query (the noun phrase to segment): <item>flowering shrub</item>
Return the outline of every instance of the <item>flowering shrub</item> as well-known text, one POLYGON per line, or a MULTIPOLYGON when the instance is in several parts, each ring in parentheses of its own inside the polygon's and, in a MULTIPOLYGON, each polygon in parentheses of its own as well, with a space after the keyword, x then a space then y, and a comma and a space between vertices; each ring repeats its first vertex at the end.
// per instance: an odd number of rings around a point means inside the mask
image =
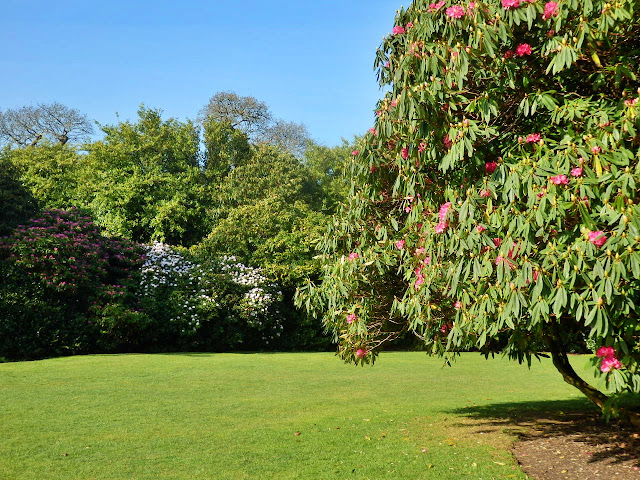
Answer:
POLYGON ((239 347, 265 349, 281 336, 282 326, 277 306, 281 300, 281 292, 259 270, 244 265, 231 256, 223 256, 214 260, 195 259, 188 253, 160 243, 155 243, 146 248, 146 260, 142 268, 141 285, 141 300, 145 312, 154 319, 158 342, 163 342, 167 346, 199 347, 207 349, 222 350, 239 347))
POLYGON ((12 358, 27 358, 64 353, 84 352, 99 346, 119 349, 122 345, 113 338, 131 339, 146 320, 135 313, 136 303, 135 296, 129 288, 137 284, 136 273, 142 263, 141 250, 127 240, 103 237, 90 218, 73 209, 68 211, 58 210, 44 211, 41 216, 15 228, 10 236, 0 238, 0 334, 1 341, 0 354, 12 358))
POLYGON ((568 362, 567 351, 570 338, 586 338, 588 344, 614 350, 594 362, 594 373, 605 375, 615 396, 625 391, 640 392, 637 300, 640 296, 640 223, 637 186, 640 178, 637 101, 640 51, 640 26, 637 0, 624 0, 613 5, 602 1, 536 2, 510 0, 460 3, 415 1, 397 14, 396 27, 377 52, 378 77, 389 93, 377 104, 375 132, 366 135, 352 163, 353 193, 322 243, 325 267, 322 284, 305 286, 298 294, 298 303, 324 315, 324 321, 340 341, 339 352, 346 361, 371 363, 381 345, 409 329, 423 339, 432 353, 443 354, 473 347, 488 355, 499 350, 520 361, 530 361, 540 348, 548 350, 563 378, 604 409, 608 398, 580 378, 568 362))

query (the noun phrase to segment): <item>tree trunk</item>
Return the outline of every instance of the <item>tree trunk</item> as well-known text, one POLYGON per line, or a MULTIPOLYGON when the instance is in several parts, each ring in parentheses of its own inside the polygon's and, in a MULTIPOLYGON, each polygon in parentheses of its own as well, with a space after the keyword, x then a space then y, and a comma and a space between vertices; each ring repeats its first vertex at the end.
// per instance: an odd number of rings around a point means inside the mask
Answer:
POLYGON ((577 375, 570 363, 567 355, 565 349, 561 348, 552 337, 548 336, 545 338, 551 354, 553 363, 557 370, 562 374, 563 378, 566 382, 579 390, 593 403, 603 410, 608 397, 604 394, 590 385, 577 375))

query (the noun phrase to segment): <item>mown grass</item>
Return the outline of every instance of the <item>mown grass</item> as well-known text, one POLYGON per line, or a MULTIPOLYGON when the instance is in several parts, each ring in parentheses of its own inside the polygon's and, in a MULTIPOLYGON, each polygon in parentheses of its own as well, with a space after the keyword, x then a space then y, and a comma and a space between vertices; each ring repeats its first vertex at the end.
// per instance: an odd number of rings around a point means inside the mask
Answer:
POLYGON ((474 428, 477 419, 464 413, 483 407, 498 412, 503 404, 506 409, 589 408, 578 392, 565 384, 549 362, 535 363, 531 370, 505 359, 485 360, 476 354, 465 354, 451 367, 442 368, 442 361, 417 353, 384 353, 375 367, 355 368, 326 353, 292 354, 198 354, 90 356, 62 358, 0 365, 0 480, 141 479, 381 479, 460 479, 525 478, 508 450, 512 438, 506 432, 474 428))

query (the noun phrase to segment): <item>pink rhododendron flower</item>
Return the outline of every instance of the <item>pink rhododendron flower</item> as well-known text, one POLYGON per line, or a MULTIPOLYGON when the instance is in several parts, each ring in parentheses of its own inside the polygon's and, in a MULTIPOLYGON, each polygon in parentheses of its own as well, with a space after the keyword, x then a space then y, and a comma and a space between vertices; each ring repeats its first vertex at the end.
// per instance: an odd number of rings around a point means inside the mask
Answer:
POLYGON ((485 165, 485 171, 487 174, 491 174, 496 170, 497 166, 497 162, 493 161, 489 162, 486 162, 485 165))
POLYGON ((542 136, 538 133, 534 133, 536 134, 530 134, 527 136, 525 141, 528 143, 536 143, 540 141, 541 137, 542 136))
POLYGON ((558 3, 554 1, 550 1, 546 3, 544 7, 543 20, 546 20, 552 17, 554 17, 558 15, 559 11, 558 3))
POLYGON ((416 280, 414 284, 415 287, 417 287, 425 283, 424 275, 418 274, 416 280))
POLYGON ((431 262, 431 256, 427 256, 423 261, 423 265, 429 265, 431 262))
POLYGON ((414 254, 417 256, 421 255, 425 253, 425 248, 421 247, 417 248, 416 247, 414 254))
POLYGON ((446 9, 446 14, 448 17, 458 19, 464 17, 465 13, 465 11, 464 7, 459 5, 455 5, 450 7, 446 9))
POLYGON ((614 357, 615 355, 615 350, 611 347, 607 347, 603 346, 603 347, 598 348, 596 352, 596 356, 601 358, 610 357, 614 357))
POLYGON ((544 188, 537 194, 537 198, 541 198, 545 195, 547 190, 546 187, 544 188))
POLYGON ((418 147, 418 153, 422 153, 426 148, 427 144, 423 142, 421 142, 418 147))
POLYGON ((443 233, 446 228, 448 224, 445 222, 440 222, 436 225, 435 230, 435 232, 439 234, 443 233))
POLYGON ((359 258, 359 254, 357 252, 353 252, 349 254, 348 259, 350 260, 354 260, 358 258, 359 258))
POLYGON ((571 175, 575 177, 579 177, 582 176, 583 171, 581 167, 577 167, 573 169, 570 171, 571 175))
POLYGON ((390 102, 390 106, 392 107, 396 107, 397 105, 397 100, 394 100, 390 102))
POLYGON ((622 368, 622 365, 620 361, 616 358, 607 357, 602 360, 602 363, 600 368, 603 373, 609 372, 612 369, 618 369, 622 368))
POLYGON ((628 99, 624 101, 625 105, 628 106, 632 106, 636 104, 639 100, 638 96, 637 98, 632 99, 628 99))
POLYGON ((387 69, 388 68, 390 67, 390 62, 388 61, 386 61, 384 65, 387 69))
POLYGON ((369 133, 370 132, 375 136, 379 135, 378 134, 378 132, 376 128, 373 127, 369 129, 369 133))
POLYGON ((446 4, 445 0, 442 0, 436 3, 431 3, 428 8, 428 12, 432 13, 435 12, 436 12, 446 4))
POLYGON ((558 176, 548 178, 551 181, 557 185, 567 185, 568 183, 568 178, 564 175, 556 175, 558 176))
POLYGON ((451 208, 452 206, 452 202, 447 202, 441 206, 439 212, 439 218, 441 222, 444 222, 446 218, 448 212, 451 208))
POLYGON ((520 0, 502 0, 502 4, 503 8, 508 9, 506 10, 513 8, 518 8, 520 5, 520 0))
POLYGON ((367 351, 366 349, 359 349, 356 351, 356 355, 358 358, 362 358, 366 356, 368 352, 367 351))
POLYGON ((589 239, 589 241, 598 247, 601 247, 606 242, 607 238, 605 234, 605 232, 601 231, 589 231, 588 235, 589 239))
POLYGON ((595 155, 599 154, 601 151, 601 147, 597 146, 595 146, 591 148, 591 152, 595 155))
POLYGON ((398 240, 395 244, 395 245, 398 250, 402 250, 404 248, 405 244, 405 240, 398 240))
POLYGON ((516 48, 516 54, 519 56, 531 55, 532 51, 532 50, 529 44, 524 43, 519 45, 516 48))
POLYGON ((500 238, 494 238, 493 241, 495 247, 500 247, 502 243, 502 239, 500 238))
POLYGON ((393 35, 404 34, 405 32, 405 31, 404 27, 400 26, 395 26, 392 31, 393 35))
POLYGON ((491 195, 491 191, 488 189, 483 189, 485 190, 481 190, 479 194, 480 194, 481 197, 490 197, 491 195))
POLYGON ((444 144, 447 149, 450 149, 452 145, 452 143, 448 134, 446 134, 443 139, 444 144))
POLYGON ((462 303, 460 301, 456 301, 454 304, 454 308, 459 309, 462 307, 462 303))
POLYGON ((538 280, 539 275, 539 271, 538 270, 534 270, 533 273, 533 280, 534 282, 538 280))
POLYGON ((356 156, 360 153, 359 152, 358 150, 354 150, 353 152, 352 150, 352 155, 355 156, 356 156))
POLYGON ((352 313, 353 314, 349 314, 346 318, 347 323, 350 324, 357 320, 357 316, 356 315, 352 313))
POLYGON ((413 27, 415 25, 411 22, 408 22, 406 26, 406 28, 407 30, 413 27))
POLYGON ((409 150, 407 147, 403 147, 405 148, 402 148, 401 153, 402 158, 406 160, 409 156, 409 150))
POLYGON ((476 229, 479 233, 483 233, 482 232, 487 230, 487 228, 481 225, 478 225, 476 228, 476 229))

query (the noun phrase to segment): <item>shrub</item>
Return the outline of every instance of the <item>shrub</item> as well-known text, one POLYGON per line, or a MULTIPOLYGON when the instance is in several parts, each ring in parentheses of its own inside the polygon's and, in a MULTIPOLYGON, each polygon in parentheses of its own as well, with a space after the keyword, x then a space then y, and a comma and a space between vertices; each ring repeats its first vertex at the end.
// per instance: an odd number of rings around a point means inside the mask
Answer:
MULTIPOLYGON (((108 350, 117 350, 127 345, 105 339, 111 336, 132 339, 136 335, 124 331, 120 314, 134 311, 136 304, 135 295, 129 290, 137 285, 136 272, 142 262, 141 249, 126 240, 103 237, 89 218, 76 209, 68 210, 45 210, 41 216, 19 226, 8 237, 0 237, 0 293, 0 354, 9 358, 29 358, 91 351, 99 345, 108 350), (114 328, 116 324, 122 326, 116 334, 114 328)), ((137 331, 141 326, 129 323, 125 327, 137 331)))

